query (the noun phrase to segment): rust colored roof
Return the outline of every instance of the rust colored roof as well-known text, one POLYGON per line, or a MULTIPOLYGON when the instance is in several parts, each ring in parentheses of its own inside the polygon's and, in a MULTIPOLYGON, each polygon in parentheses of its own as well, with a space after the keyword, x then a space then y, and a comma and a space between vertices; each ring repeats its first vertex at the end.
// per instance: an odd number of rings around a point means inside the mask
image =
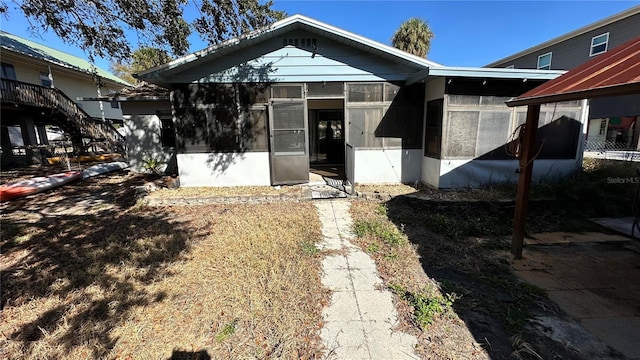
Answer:
POLYGON ((637 37, 607 52, 596 57, 553 80, 547 82, 533 89, 511 101, 507 102, 508 106, 532 105, 563 101, 578 100, 587 98, 636 94, 640 94, 640 37, 637 37))

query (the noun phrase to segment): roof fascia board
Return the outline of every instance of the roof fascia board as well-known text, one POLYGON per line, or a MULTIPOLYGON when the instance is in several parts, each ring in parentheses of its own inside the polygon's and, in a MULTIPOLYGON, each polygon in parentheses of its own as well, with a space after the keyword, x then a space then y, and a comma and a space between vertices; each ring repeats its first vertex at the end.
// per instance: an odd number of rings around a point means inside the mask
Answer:
POLYGON ((523 56, 528 55, 537 51, 591 31, 640 13, 640 4, 631 8, 601 20, 595 22, 575 30, 552 39, 534 46, 526 49, 514 54, 485 65, 485 67, 491 67, 511 61, 523 56))
POLYGON ((633 83, 621 84, 613 86, 594 88, 596 89, 585 90, 549 95, 517 99, 506 102, 506 105, 510 107, 530 105, 540 105, 548 103, 586 99, 602 97, 616 96, 636 94, 640 94, 640 82, 633 83))
POLYGON ((489 78, 522 79, 532 79, 551 80, 567 72, 566 71, 560 70, 545 70, 523 69, 484 68, 464 67, 441 67, 439 68, 431 68, 429 71, 428 76, 441 76, 460 77, 489 78))
POLYGON ((409 86, 410 85, 417 83, 424 80, 425 78, 429 76, 430 68, 429 68, 422 70, 408 77, 405 81, 405 85, 409 86))

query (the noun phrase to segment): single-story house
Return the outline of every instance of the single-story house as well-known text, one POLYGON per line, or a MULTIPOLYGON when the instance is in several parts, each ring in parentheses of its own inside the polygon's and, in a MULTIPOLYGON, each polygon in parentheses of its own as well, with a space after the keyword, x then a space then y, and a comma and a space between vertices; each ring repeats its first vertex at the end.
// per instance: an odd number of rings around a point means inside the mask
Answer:
MULTIPOLYGON (((139 74, 137 78, 170 90, 169 97, 120 97, 126 125, 130 127, 129 156, 140 163, 145 149, 163 153, 166 159, 175 155, 181 186, 220 186, 292 184, 309 182, 310 172, 328 167, 343 169, 342 175, 349 183, 423 183, 441 188, 474 187, 517 180, 518 161, 506 152, 509 136, 525 120, 526 108, 507 108, 506 101, 560 75, 564 71, 447 67, 304 16, 294 15, 268 27, 186 56, 139 74)), ((573 172, 581 163, 587 105, 586 100, 546 105, 542 110, 539 150, 533 180, 551 180, 573 172)))

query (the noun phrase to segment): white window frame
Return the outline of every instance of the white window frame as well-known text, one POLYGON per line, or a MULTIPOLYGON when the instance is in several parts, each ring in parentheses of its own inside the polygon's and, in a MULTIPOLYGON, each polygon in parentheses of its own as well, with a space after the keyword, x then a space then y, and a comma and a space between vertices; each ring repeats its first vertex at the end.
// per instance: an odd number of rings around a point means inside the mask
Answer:
POLYGON ((592 37, 591 42, 590 53, 589 57, 601 54, 607 52, 608 48, 609 36, 609 32, 592 37), (598 52, 594 53, 594 48, 597 46, 601 46, 603 43, 594 44, 594 42, 597 38, 601 38, 599 37, 605 37, 605 39, 604 43, 605 47, 603 51, 598 52))
POLYGON ((537 69, 540 70, 551 70, 552 56, 552 52, 548 52, 544 54, 538 56, 537 65, 537 69), (540 62, 541 58, 543 58, 547 56, 548 54, 549 58, 549 64, 543 67, 540 66, 540 62), (548 68, 544 68, 547 67, 548 65, 548 68))
POLYGON ((51 79, 51 78, 48 73, 44 72, 40 72, 40 76, 39 77, 40 81, 40 85, 44 87, 52 87, 53 82, 51 79), (48 85, 44 84, 47 83, 48 83, 48 85))

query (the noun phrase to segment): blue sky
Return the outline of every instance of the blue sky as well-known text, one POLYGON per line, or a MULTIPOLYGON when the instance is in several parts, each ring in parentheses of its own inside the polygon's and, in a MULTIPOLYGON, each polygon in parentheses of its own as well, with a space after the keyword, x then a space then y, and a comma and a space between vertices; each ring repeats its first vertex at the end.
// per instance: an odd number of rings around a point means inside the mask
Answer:
MULTIPOLYGON (((274 8, 286 11, 289 15, 301 14, 386 44, 390 44, 391 37, 401 23, 411 17, 419 17, 427 21, 435 35, 428 58, 448 66, 481 66, 560 35, 637 5, 640 1, 464 1, 354 1, 330 1, 275 0, 274 8)), ((0 27, 5 31, 43 43, 69 53, 86 58, 82 50, 66 44, 52 33, 34 35, 27 30, 28 23, 19 12, 11 11, 8 19, 1 19, 0 27)), ((207 46, 196 36, 191 36, 191 51, 197 51, 207 46)), ((109 62, 104 59, 96 59, 96 65, 108 70, 109 62)))

